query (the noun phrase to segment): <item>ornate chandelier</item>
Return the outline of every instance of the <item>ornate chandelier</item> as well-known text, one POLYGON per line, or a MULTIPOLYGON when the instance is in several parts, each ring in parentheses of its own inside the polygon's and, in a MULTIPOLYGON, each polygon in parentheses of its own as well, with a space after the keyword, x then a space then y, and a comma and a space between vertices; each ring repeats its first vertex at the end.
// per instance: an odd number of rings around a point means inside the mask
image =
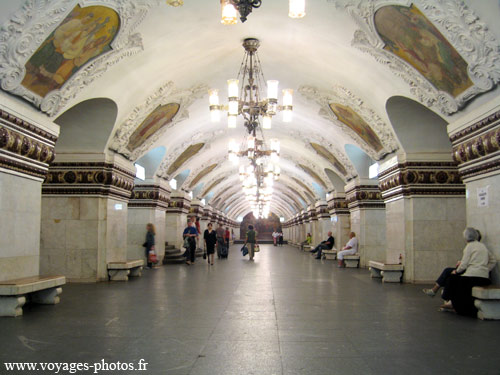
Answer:
POLYGON ((244 125, 247 129, 248 133, 256 137, 256 130, 262 122, 262 129, 271 129, 272 117, 276 114, 278 110, 283 112, 283 122, 290 122, 292 119, 292 99, 293 89, 287 89, 283 90, 282 106, 278 106, 278 86, 279 82, 275 80, 269 80, 266 85, 257 50, 260 45, 259 40, 254 38, 246 38, 243 43, 245 54, 237 78, 228 80, 228 106, 219 105, 218 89, 213 89, 209 90, 209 105, 212 121, 216 122, 220 120, 220 111, 227 109, 228 113, 228 128, 236 128, 237 116, 240 115, 244 118, 244 125), (263 98, 261 91, 261 87, 267 88, 267 97, 263 98), (241 78, 241 84, 239 88, 240 80, 241 78))
MULTIPOLYGON (((247 20, 247 16, 252 12, 253 8, 258 9, 261 5, 263 0, 221 0, 221 12, 222 10, 221 22, 225 25, 232 25, 237 23, 237 16, 239 12, 241 21, 244 22, 247 20)), ((289 17, 294 18, 301 18, 305 16, 305 0, 289 0, 289 17)))

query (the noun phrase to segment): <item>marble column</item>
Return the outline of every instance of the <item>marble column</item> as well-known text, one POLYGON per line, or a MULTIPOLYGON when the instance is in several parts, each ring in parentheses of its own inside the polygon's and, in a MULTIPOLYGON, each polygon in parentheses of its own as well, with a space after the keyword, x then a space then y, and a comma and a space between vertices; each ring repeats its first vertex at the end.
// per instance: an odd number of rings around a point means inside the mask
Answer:
POLYGON ((200 225, 202 230, 202 233, 204 233, 204 230, 207 229, 208 223, 212 222, 211 221, 212 207, 207 205, 203 207, 203 214, 200 221, 201 221, 200 225))
POLYGON ((136 183, 130 200, 128 206, 127 243, 128 241, 127 260, 142 259, 146 261, 145 248, 141 245, 145 242, 146 224, 151 223, 155 225, 156 232, 155 239, 155 249, 160 265, 165 253, 165 243, 166 211, 171 193, 169 183, 165 180, 152 181, 136 183))
POLYGON ((329 214, 331 218, 332 230, 335 240, 335 246, 337 250, 341 250, 344 245, 348 242, 349 238, 349 234, 351 230, 350 215, 347 202, 344 193, 333 193, 332 197, 328 200, 328 206, 329 214))
MULTIPOLYGON (((306 231, 306 235, 307 237, 307 233, 311 233, 312 238, 314 241, 314 239, 319 236, 317 234, 319 230, 319 217, 317 209, 315 205, 311 205, 308 210, 308 214, 310 222, 310 226, 308 230, 306 231)), ((303 241, 305 241, 306 237, 304 237, 303 241)))
POLYGON ((41 185, 46 176, 50 164, 55 157, 54 148, 59 132, 59 127, 42 118, 36 116, 20 115, 17 111, 0 102, 0 281, 40 275, 40 233, 41 211, 41 185))
POLYGON ((327 239, 327 233, 332 230, 332 224, 330 216, 328 209, 327 202, 323 201, 318 201, 316 204, 316 210, 318 222, 317 227, 318 228, 315 236, 313 236, 312 242, 312 246, 315 246, 321 242, 327 239))
POLYGON ((461 258, 463 246, 462 232, 465 226, 465 187, 460 178, 456 163, 451 160, 451 155, 434 155, 397 155, 379 166, 379 185, 386 207, 386 256, 384 262, 393 264, 401 262, 404 266, 403 280, 407 282, 433 282, 442 269, 453 265, 461 258))
POLYGON ((133 164, 117 154, 64 154, 58 156, 50 168, 46 179, 42 187, 41 256, 41 269, 45 273, 53 273, 65 275, 68 280, 76 282, 93 282, 107 279, 107 262, 127 261, 127 238, 128 204, 134 184, 135 170, 133 164))
POLYGON ((189 214, 191 200, 188 194, 182 191, 176 191, 171 194, 169 204, 166 213, 166 228, 165 237, 169 245, 173 245, 177 248, 181 249, 183 244, 183 239, 182 234, 187 225, 187 221, 189 214))
POLYGON ((361 179, 357 179, 350 182, 346 185, 346 199, 350 214, 351 231, 355 232, 359 242, 360 266, 365 268, 370 260, 385 261, 385 234, 386 230, 385 219, 385 205, 381 197, 377 181, 361 179))
MULTIPOLYGON (((482 241, 500 262, 500 201, 500 96, 454 123, 448 124, 448 131, 453 147, 453 158, 458 164, 459 171, 466 188, 466 225, 479 229, 482 235, 482 241)), ((492 273, 492 282, 500 285, 500 264, 498 263, 492 273)))

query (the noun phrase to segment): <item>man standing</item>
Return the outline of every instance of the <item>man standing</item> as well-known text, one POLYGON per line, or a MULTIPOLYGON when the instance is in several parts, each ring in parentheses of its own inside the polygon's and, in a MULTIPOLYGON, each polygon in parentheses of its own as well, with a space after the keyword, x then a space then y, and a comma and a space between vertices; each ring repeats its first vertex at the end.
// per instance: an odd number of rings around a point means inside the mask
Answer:
POLYGON ((196 246, 196 242, 198 235, 198 233, 196 229, 191 220, 188 220, 187 225, 183 233, 183 237, 188 239, 189 246, 187 250, 188 250, 188 258, 186 262, 186 264, 190 265, 194 263, 195 259, 196 246))
POLYGON ((333 248, 334 244, 334 239, 330 230, 328 233, 328 238, 327 240, 320 243, 315 249, 311 250, 311 253, 317 253, 316 258, 317 259, 321 259, 322 251, 327 249, 330 250, 333 248))
POLYGON ((225 238, 227 249, 229 249, 230 241, 231 234, 228 227, 226 227, 225 234, 225 238))
POLYGON ((352 255, 357 253, 358 249, 358 238, 357 240, 356 235, 354 232, 350 232, 349 236, 350 240, 347 243, 345 247, 343 247, 342 251, 339 252, 337 256, 338 258, 338 267, 340 268, 345 267, 344 256, 347 255, 352 255))
POLYGON ((217 246, 217 255, 219 259, 221 258, 221 254, 222 246, 224 246, 224 241, 225 231, 221 223, 219 223, 218 226, 217 230, 216 228, 217 246))

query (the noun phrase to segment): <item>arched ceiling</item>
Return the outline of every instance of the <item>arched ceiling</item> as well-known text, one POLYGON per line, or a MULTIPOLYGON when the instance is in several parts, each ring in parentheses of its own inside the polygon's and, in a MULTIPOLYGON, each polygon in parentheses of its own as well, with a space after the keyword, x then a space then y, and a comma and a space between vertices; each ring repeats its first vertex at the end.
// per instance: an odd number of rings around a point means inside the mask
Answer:
MULTIPOLYGON (((67 129, 78 135, 86 131, 103 137, 97 143, 79 143, 78 152, 118 152, 131 161, 145 160, 147 177, 170 179, 182 174, 178 189, 198 191, 198 198, 209 198, 208 203, 234 219, 249 212, 238 176, 238 167, 230 163, 227 154, 229 140, 243 141, 246 132, 240 121, 236 129, 227 129, 224 115, 219 123, 210 122, 207 88, 219 88, 222 102, 226 102, 226 80, 237 76, 244 51, 241 45, 244 38, 253 37, 260 39, 259 56, 266 79, 278 79, 282 88, 292 88, 294 92, 294 117, 292 123, 284 123, 279 112, 273 119, 273 129, 264 131, 265 140, 279 139, 281 143, 281 177, 275 184, 272 211, 288 219, 331 191, 343 191, 343 184, 354 178, 359 178, 369 162, 379 160, 389 153, 404 152, 409 137, 419 137, 419 121, 413 117, 405 124, 405 116, 418 116, 419 112, 404 104, 414 102, 433 115, 422 118, 440 118, 444 124, 462 116, 498 95, 496 84, 500 76, 498 39, 500 35, 500 7, 497 0, 466 1, 468 7, 464 8, 459 0, 438 4, 430 0, 363 1, 359 0, 308 0, 305 18, 296 20, 288 17, 287 1, 267 0, 249 16, 247 22, 231 26, 220 25, 220 1, 186 0, 182 6, 174 7, 162 1, 87 0, 85 6, 106 4, 116 10, 120 17, 120 30, 111 44, 112 51, 99 56, 76 72, 53 97, 42 99, 28 95, 15 79, 0 68, 0 78, 4 95, 18 95, 32 102, 52 120, 64 118, 61 136, 67 146, 75 143, 67 129), (414 3, 470 65, 482 74, 469 71, 475 89, 461 96, 451 97, 437 91, 430 81, 442 78, 445 88, 452 84, 441 77, 448 62, 427 42, 440 39, 420 18, 414 32, 423 38, 411 41, 422 46, 422 50, 400 48, 400 52, 428 67, 429 80, 401 59, 390 54, 374 30, 374 12, 388 3, 406 6, 414 3), (112 129, 96 127, 95 118, 70 108, 98 98, 94 103, 114 103, 116 119, 112 129), (393 128, 394 114, 398 117, 397 129, 393 128), (153 155, 151 150, 166 150, 153 155), (486 33, 483 23, 491 30, 486 33)), ((0 2, 0 24, 4 25, 0 53, 0 66, 23 66, 43 42, 79 2, 68 0, 33 2, 35 6, 23 8, 24 0, 0 2), (15 21, 30 17, 30 24, 15 21), (19 28, 28 36, 23 42, 19 28)), ((380 27, 387 39, 398 17, 389 17, 379 12, 380 27)), ((411 152, 418 152, 416 145, 424 142, 412 142, 411 152)), ((101 112, 94 105, 91 116, 101 112)))

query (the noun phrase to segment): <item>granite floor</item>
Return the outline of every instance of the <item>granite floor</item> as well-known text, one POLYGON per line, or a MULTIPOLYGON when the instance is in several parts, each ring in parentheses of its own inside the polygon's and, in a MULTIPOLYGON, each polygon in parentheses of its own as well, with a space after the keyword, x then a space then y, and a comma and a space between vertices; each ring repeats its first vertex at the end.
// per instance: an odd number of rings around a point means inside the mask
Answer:
MULTIPOLYGON (((231 247, 229 259, 217 261, 214 266, 208 266, 200 257, 194 266, 174 265, 145 271, 143 277, 129 281, 92 284, 71 284, 64 287, 60 305, 54 306, 26 306, 22 318, 0 318, 0 374, 31 374, 36 372, 6 371, 5 362, 107 363, 131 363, 137 368, 141 359, 148 363, 145 371, 97 371, 102 374, 290 374, 405 374, 500 374, 500 322, 485 322, 436 311, 441 300, 425 296, 421 291, 422 285, 381 284, 379 280, 370 279, 367 269, 337 269, 333 261, 318 260, 289 246, 279 248, 265 244, 253 263, 242 257, 237 247, 231 247)), ((97 368, 76 373, 93 374, 97 368)))

